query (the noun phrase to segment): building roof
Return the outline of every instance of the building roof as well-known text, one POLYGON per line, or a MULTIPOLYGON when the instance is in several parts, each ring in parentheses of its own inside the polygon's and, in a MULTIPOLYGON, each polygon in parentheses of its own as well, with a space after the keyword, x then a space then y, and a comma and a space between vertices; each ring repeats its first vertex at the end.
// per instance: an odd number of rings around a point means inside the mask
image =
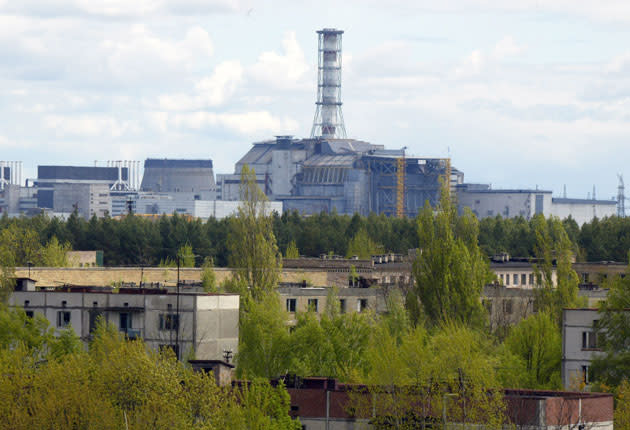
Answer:
POLYGON ((613 200, 602 200, 590 199, 568 198, 552 198, 552 203, 557 204, 587 204, 592 205, 596 204, 597 205, 617 205, 617 201, 613 200))
POLYGON ((145 160, 144 167, 147 168, 213 168, 212 159, 152 159, 150 158, 145 160))
POLYGON ((550 194, 553 192, 549 190, 533 189, 485 189, 487 190, 480 189, 468 190, 464 188, 460 191, 471 193, 488 194, 546 194, 550 194))
POLYGON ((339 167, 352 168, 357 156, 355 155, 316 155, 304 161, 304 167, 339 167))

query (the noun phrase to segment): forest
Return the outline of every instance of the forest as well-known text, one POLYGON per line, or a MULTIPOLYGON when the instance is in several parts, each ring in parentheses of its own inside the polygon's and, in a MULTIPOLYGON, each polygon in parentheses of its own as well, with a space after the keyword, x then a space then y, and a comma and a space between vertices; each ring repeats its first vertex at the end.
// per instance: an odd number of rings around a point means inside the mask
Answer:
MULTIPOLYGON (((228 246, 226 240, 234 225, 235 216, 219 220, 211 218, 206 221, 175 215, 152 219, 131 215, 119 219, 105 218, 86 220, 74 214, 65 221, 41 215, 31 218, 0 218, 0 234, 8 228, 19 245, 27 251, 15 263, 19 266, 26 266, 27 262, 38 263, 28 252, 29 247, 44 247, 54 238, 61 244, 75 250, 103 250, 105 266, 155 266, 169 258, 173 259, 181 246, 190 245, 196 258, 195 263, 199 267, 210 257, 217 267, 228 267, 228 246)), ((409 250, 418 247, 419 239, 416 219, 394 218, 373 214, 366 217, 323 213, 306 217, 294 212, 279 214, 270 214, 272 228, 282 255, 287 255, 287 250, 293 243, 302 257, 319 257, 322 253, 346 256, 356 255, 369 259, 369 254, 388 253, 407 254, 409 250), (353 244, 353 239, 359 235, 364 241, 353 244)), ((627 252, 630 247, 630 218, 609 217, 601 220, 597 219, 580 227, 570 218, 561 222, 571 242, 578 261, 610 261, 627 262, 627 252)), ((484 219, 479 222, 478 244, 487 257, 506 252, 515 257, 536 257, 534 219, 515 218, 505 219, 497 217, 484 219)))

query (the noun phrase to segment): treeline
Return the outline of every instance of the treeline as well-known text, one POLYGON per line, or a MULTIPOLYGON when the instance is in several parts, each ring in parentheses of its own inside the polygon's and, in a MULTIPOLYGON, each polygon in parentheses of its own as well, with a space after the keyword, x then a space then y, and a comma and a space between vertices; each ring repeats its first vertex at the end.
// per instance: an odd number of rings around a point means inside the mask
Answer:
MULTIPOLYGON (((0 218, 0 232, 11 227, 13 236, 26 236, 25 240, 11 242, 27 251, 35 246, 44 247, 54 238, 61 244, 76 250, 104 250, 105 265, 157 265, 162 261, 173 260, 181 246, 190 245, 196 257, 195 264, 200 267, 210 257, 216 266, 223 267, 228 265, 228 236, 234 225, 234 217, 218 220, 211 218, 205 222, 178 215, 149 219, 132 215, 119 220, 108 218, 93 218, 88 221, 74 214, 65 221, 40 215, 32 218, 0 218)), ((281 254, 287 256, 287 249, 295 245, 301 256, 316 257, 322 254, 334 254, 344 256, 359 255, 364 257, 370 253, 389 252, 404 254, 418 246, 419 238, 416 219, 401 219, 372 214, 366 217, 322 213, 305 217, 293 211, 281 215, 272 213, 271 224, 281 254)), ((570 218, 562 222, 579 261, 627 261, 627 254, 630 247, 630 218, 609 217, 601 220, 596 219, 580 227, 570 218)), ((504 252, 517 257, 536 257, 536 236, 534 219, 528 220, 521 218, 504 219, 498 217, 482 219, 479 224, 479 244, 486 257, 504 252)), ((37 258, 28 256, 28 252, 22 252, 23 258, 18 258, 15 265, 24 266, 29 261, 38 265, 37 258)))

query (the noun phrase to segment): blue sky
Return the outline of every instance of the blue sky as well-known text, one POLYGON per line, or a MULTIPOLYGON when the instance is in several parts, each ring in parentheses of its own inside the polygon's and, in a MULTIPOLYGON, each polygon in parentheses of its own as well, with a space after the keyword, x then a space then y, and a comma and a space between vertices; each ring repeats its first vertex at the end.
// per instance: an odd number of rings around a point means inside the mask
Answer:
POLYGON ((344 29, 343 109, 349 136, 394 148, 406 146, 414 156, 450 156, 469 182, 491 183, 496 188, 540 186, 560 194, 565 183, 570 196, 585 197, 595 184, 600 199, 616 195, 617 172, 630 176, 630 3, 624 1, 540 0, 503 1, 481 0, 431 2, 420 0, 273 1, 189 0, 0 0, 0 160, 23 160, 25 175, 33 178, 37 164, 66 163, 88 166, 98 160, 156 157, 213 158, 216 172, 232 172, 234 162, 256 141, 280 134, 309 135, 315 102, 316 30, 327 26, 344 29))

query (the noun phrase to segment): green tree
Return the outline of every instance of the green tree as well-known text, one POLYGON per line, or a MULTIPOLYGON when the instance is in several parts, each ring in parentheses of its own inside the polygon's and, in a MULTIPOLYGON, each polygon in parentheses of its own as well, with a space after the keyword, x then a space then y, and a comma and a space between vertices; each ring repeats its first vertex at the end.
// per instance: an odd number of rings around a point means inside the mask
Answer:
POLYGON ((348 249, 345 255, 349 258, 356 255, 359 259, 370 259, 372 255, 382 254, 384 251, 382 246, 374 242, 370 237, 366 229, 361 227, 351 239, 348 245, 348 249))
POLYGON ((243 285, 255 300, 259 300, 269 291, 273 290, 277 285, 280 276, 281 260, 272 227, 272 220, 269 213, 268 200, 257 184, 254 170, 244 164, 241 174, 240 196, 241 200, 237 216, 232 219, 232 226, 228 240, 228 247, 230 251, 230 262, 237 284, 243 285))
POLYGON ((279 298, 276 291, 264 293, 257 301, 249 300, 244 303, 246 308, 241 313, 239 323, 239 351, 236 358, 238 376, 246 378, 263 377, 270 378, 286 374, 290 366, 291 358, 289 344, 289 333, 287 325, 288 316, 281 306, 279 298))
POLYGON ((299 258, 299 251, 296 244, 295 240, 291 240, 288 245, 285 252, 285 258, 290 259, 295 259, 299 258))
POLYGON ((55 235, 53 236, 46 245, 41 250, 41 262, 42 266, 51 267, 67 267, 69 264, 67 254, 71 249, 69 242, 61 245, 55 235))
POLYGON ((431 324, 438 324, 448 321, 458 321, 480 327, 485 323, 485 311, 481 302, 482 289, 493 277, 488 264, 478 245, 478 221, 468 209, 462 216, 458 216, 445 187, 443 187, 440 205, 435 212, 427 203, 418 217, 419 254, 413 264, 413 273, 415 281, 415 292, 422 305, 424 313, 431 324))
POLYGON ((180 267, 184 267, 188 268, 195 267, 195 254, 193 253, 193 249, 190 244, 186 243, 186 244, 180 247, 178 251, 178 257, 180 261, 180 267))
POLYGON ((202 266, 201 279, 202 286, 205 292, 213 293, 218 291, 216 279, 216 275, 213 268, 213 263, 212 258, 207 258, 202 266))
POLYGON ((599 311, 600 315, 597 327, 598 345, 602 350, 602 354, 598 354, 592 362, 592 373, 599 384, 614 387, 619 386, 623 380, 630 380, 630 351, 628 347, 630 336, 630 313, 626 309, 630 308, 630 264, 626 269, 626 277, 617 277, 609 283, 610 287, 606 301, 601 302, 599 311))
POLYGON ((546 220, 542 215, 537 215, 531 220, 536 239, 535 251, 537 259, 534 269, 537 281, 536 295, 535 299, 539 310, 549 312, 554 318, 557 324, 561 324, 562 309, 566 307, 575 307, 582 304, 578 296, 579 286, 579 279, 572 267, 572 262, 574 254, 574 247, 569 238, 560 219, 553 217, 546 220), (556 263, 556 281, 554 286, 553 267, 554 259, 556 263))
POLYGON ((526 374, 522 376, 519 387, 537 389, 559 389, 561 385, 560 372, 560 367, 562 356, 560 331, 553 316, 547 312, 540 312, 526 318, 513 328, 505 341, 506 348, 514 355, 523 361, 525 365, 526 374))

